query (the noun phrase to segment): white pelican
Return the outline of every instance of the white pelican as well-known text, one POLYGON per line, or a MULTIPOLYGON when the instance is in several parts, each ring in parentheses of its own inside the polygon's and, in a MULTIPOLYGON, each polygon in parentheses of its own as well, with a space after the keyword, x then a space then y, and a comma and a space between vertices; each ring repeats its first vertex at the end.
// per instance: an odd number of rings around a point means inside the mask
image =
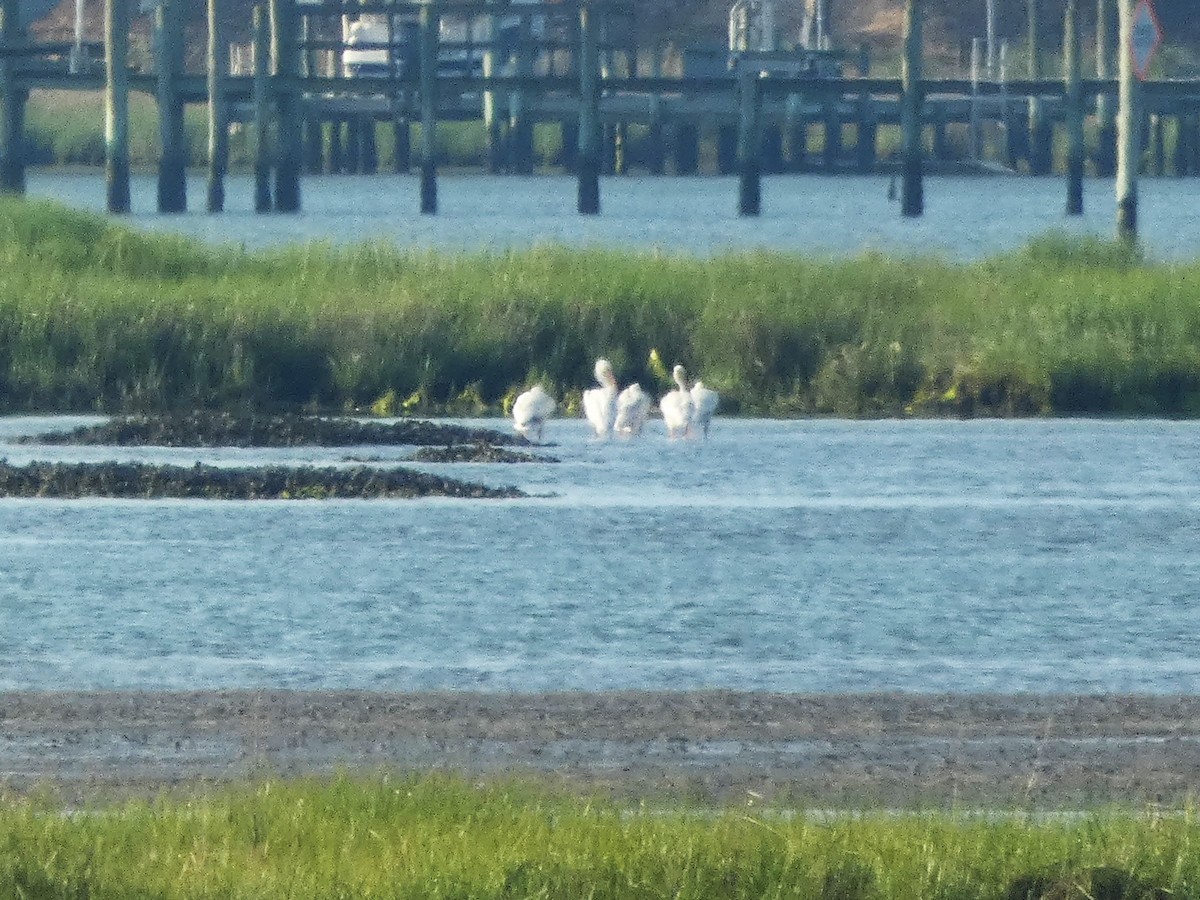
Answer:
POLYGON ((597 359, 594 369, 595 378, 601 386, 584 391, 582 398, 583 410, 598 438, 606 438, 612 433, 617 413, 617 397, 618 393, 617 382, 610 362, 605 359, 597 359))
POLYGON ((640 435, 650 408, 650 398, 638 383, 632 383, 619 393, 616 403, 617 410, 614 426, 615 432, 622 435, 633 436, 640 435))
POLYGON ((556 401, 538 384, 519 395, 513 403, 512 412, 515 430, 523 436, 541 442, 545 419, 552 415, 556 407, 556 401))
POLYGON ((689 429, 693 435, 698 429, 707 439, 710 422, 719 402, 719 393, 705 387, 702 381, 698 380, 694 384, 690 392, 693 408, 689 429))
POLYGON ((659 405, 667 429, 668 437, 673 438, 685 436, 692 418, 693 405, 691 396, 686 384, 686 373, 683 366, 676 364, 673 369, 673 379, 678 387, 661 398, 659 405))

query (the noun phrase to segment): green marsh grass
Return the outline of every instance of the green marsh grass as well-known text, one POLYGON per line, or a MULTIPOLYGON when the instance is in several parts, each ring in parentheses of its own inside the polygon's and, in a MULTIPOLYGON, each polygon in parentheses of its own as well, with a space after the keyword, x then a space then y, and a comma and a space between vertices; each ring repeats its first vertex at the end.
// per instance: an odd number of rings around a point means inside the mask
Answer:
POLYGON ((1200 896, 1200 828, 1191 809, 1161 812, 1103 811, 1070 816, 972 815, 938 811, 807 815, 795 810, 693 807, 681 805, 623 807, 607 800, 557 794, 531 782, 469 782, 457 777, 426 775, 268 781, 190 795, 66 810, 49 796, 0 798, 0 896, 31 898, 255 898, 595 898, 813 898, 819 900, 1006 900, 1010 898, 1195 898, 1200 896))
POLYGON ((733 253, 712 258, 548 246, 512 252, 438 253, 372 243, 346 247, 310 244, 254 253, 130 230, 114 222, 44 202, 0 201, 0 409, 140 411, 220 407, 500 411, 505 397, 536 378, 572 408, 598 355, 610 356, 623 380, 639 380, 654 393, 666 387, 648 362, 652 349, 670 366, 677 360, 722 392, 723 411, 778 415, 982 415, 1113 414, 1189 416, 1200 414, 1200 266, 1149 263, 1119 244, 1046 235, 1018 252, 974 264, 868 254, 838 261, 767 252, 733 253))

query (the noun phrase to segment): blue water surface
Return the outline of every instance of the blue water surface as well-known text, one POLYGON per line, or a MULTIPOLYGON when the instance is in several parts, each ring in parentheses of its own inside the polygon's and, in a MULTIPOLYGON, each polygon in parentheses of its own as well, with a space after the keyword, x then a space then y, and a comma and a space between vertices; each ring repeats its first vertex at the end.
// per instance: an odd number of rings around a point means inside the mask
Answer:
MULTIPOLYGON (((667 441, 657 420, 641 441, 596 442, 580 420, 555 419, 546 431, 560 464, 421 466, 496 485, 514 484, 537 496, 514 501, 259 501, 0 500, 0 689, 279 687, 521 691, 715 687, 771 691, 1194 692, 1200 690, 1200 424, 1162 421, 778 421, 717 419, 709 441, 667 441)), ((176 462, 341 464, 350 456, 400 460, 412 449, 184 450, 9 445, 0 450, 14 464, 36 459, 141 459, 176 462)), ((79 420, 0 419, 0 440, 79 420)))

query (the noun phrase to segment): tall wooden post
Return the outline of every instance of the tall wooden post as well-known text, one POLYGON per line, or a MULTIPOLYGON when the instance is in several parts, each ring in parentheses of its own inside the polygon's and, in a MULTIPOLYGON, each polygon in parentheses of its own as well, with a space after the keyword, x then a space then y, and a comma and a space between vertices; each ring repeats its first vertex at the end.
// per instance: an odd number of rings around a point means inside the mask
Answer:
MULTIPOLYGON (((503 153, 500 123, 498 116, 498 92, 489 86, 482 92, 482 111, 485 134, 487 171, 491 174, 497 174, 503 169, 503 153)), ((489 40, 483 52, 482 61, 482 73, 485 79, 492 79, 497 73, 497 65, 498 53, 497 44, 499 40, 498 21, 496 16, 489 16, 489 40)))
POLYGON ((256 6, 253 11, 253 99, 256 142, 254 165, 255 195, 255 211, 260 213, 271 212, 273 205, 270 180, 271 176, 270 94, 268 82, 270 37, 267 19, 261 6, 256 6))
POLYGON ((129 145, 129 75, 128 71, 129 27, 129 0, 106 0, 104 9, 105 25, 105 64, 106 68, 105 107, 105 170, 107 210, 111 213, 127 213, 131 211, 129 145))
MULTIPOLYGON (((521 87, 509 93, 509 154, 511 171, 525 175, 532 174, 534 166, 533 128, 530 115, 528 98, 529 87, 521 87)), ((529 14, 523 14, 519 17, 518 40, 515 56, 515 69, 518 76, 528 78, 533 74, 532 31, 532 22, 529 14)))
POLYGON ((177 82, 183 68, 183 54, 184 0, 164 0, 156 9, 155 27, 156 37, 157 100, 161 147, 157 187, 158 211, 164 213, 185 212, 187 207, 186 188, 187 151, 182 99, 177 82))
MULTIPOLYGON (((1113 96, 1102 92, 1096 100, 1097 140, 1095 159, 1097 175, 1111 177, 1115 171, 1116 142, 1115 105, 1113 96)), ((1107 80, 1112 77, 1111 59, 1112 55, 1112 22, 1113 0, 1097 0, 1095 61, 1097 80, 1107 80)))
POLYGON ((901 114, 902 142, 902 184, 901 213, 907 217, 918 217, 923 214, 922 145, 922 51, 921 0, 906 0, 904 22, 904 52, 901 77, 902 83, 901 114))
POLYGON ((420 208, 422 214, 435 214, 437 210, 436 141, 437 68, 439 16, 428 3, 421 7, 419 18, 420 37, 419 42, 420 68, 419 83, 421 118, 420 208))
POLYGON ((207 209, 210 213, 224 211, 225 187, 224 180, 228 164, 229 143, 228 136, 227 103, 224 94, 224 83, 229 69, 228 44, 225 40, 217 0, 208 0, 207 90, 208 96, 208 166, 207 209))
MULTIPOLYGON (((1052 166, 1052 123, 1046 114, 1042 98, 1032 94, 1028 101, 1028 127, 1030 142, 1029 163, 1031 175, 1048 175, 1052 166)), ((1039 44, 1040 30, 1040 0, 1026 0, 1028 15, 1028 77, 1032 82, 1041 78, 1041 61, 1039 44)))
MULTIPOLYGON (((0 90, 2 94, 2 108, 0 112, 0 193, 21 195, 25 193, 24 121, 28 89, 19 83, 14 57, 6 55, 0 58, 0 90)), ((6 48, 20 43, 23 36, 18 0, 4 0, 0 7, 0 42, 6 48)))
POLYGON ((1079 41, 1078 0, 1067 0, 1064 22, 1064 37, 1063 60, 1065 87, 1065 112, 1067 143, 1067 191, 1066 214, 1074 216, 1083 214, 1084 132, 1079 41))
POLYGON ((1116 118, 1117 142, 1116 204, 1116 229, 1118 240, 1130 243, 1137 241, 1137 177, 1141 153, 1139 130, 1138 89, 1131 52, 1133 25, 1133 0, 1118 0, 1119 17, 1118 60, 1118 106, 1116 118))
POLYGON ((761 211, 761 165, 760 156, 761 138, 761 94, 758 72, 745 66, 739 73, 738 83, 739 95, 739 120, 737 138, 737 164, 739 179, 738 212, 740 216, 758 216, 761 211))
POLYGON ((600 96, 597 33, 593 10, 586 5, 582 5, 579 12, 581 41, 579 70, 580 84, 580 106, 577 169, 578 186, 577 195, 577 211, 582 214, 598 214, 600 210, 599 179, 600 160, 599 143, 599 102, 600 96))
POLYGON ((280 212, 299 212, 301 203, 300 192, 300 180, 303 161, 303 141, 301 95, 297 81, 299 70, 298 13, 294 0, 270 0, 272 74, 275 82, 274 88, 277 123, 277 153, 275 177, 275 209, 280 212))

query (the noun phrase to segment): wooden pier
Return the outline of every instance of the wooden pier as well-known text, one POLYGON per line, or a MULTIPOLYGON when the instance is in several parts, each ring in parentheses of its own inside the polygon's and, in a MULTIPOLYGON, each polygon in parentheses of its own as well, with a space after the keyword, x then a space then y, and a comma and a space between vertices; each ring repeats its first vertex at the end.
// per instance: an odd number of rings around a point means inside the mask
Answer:
MULTIPOLYGON (((1035 174, 1052 172, 1055 129, 1067 138, 1068 212, 1081 211, 1080 183, 1086 158, 1100 175, 1111 175, 1115 153, 1107 118, 1119 93, 1117 80, 1080 78, 1076 0, 1068 2, 1063 77, 990 80, 923 78, 919 0, 910 0, 902 78, 874 78, 865 51, 835 78, 788 68, 787 53, 734 55, 728 72, 664 76, 658 50, 634 45, 626 0, 513 3, 473 0, 305 2, 272 0, 254 11, 252 69, 232 74, 217 0, 208 0, 208 43, 204 71, 189 70, 184 57, 184 0, 161 0, 154 13, 155 58, 151 71, 131 69, 128 50, 132 0, 105 0, 103 43, 87 47, 86 65, 71 65, 71 45, 32 42, 21 27, 16 0, 0 0, 0 192, 24 192, 24 110, 30 91, 41 88, 104 92, 108 210, 129 212, 129 92, 155 96, 159 111, 158 210, 167 213, 186 210, 186 104, 208 104, 208 211, 225 209, 230 125, 241 122, 255 133, 255 210, 298 212, 304 172, 374 169, 377 129, 392 129, 397 171, 407 170, 414 145, 420 174, 420 211, 437 213, 437 124, 449 121, 481 121, 486 128, 489 171, 533 172, 533 125, 549 122, 563 133, 562 165, 578 177, 578 213, 600 213, 600 174, 640 167, 652 174, 697 172, 701 134, 715 135, 717 171, 738 175, 738 213, 756 216, 762 207, 761 174, 790 171, 867 172, 881 170, 877 147, 880 129, 897 128, 904 215, 921 214, 920 179, 927 160, 951 158, 950 128, 970 134, 973 147, 982 128, 1004 136, 1001 164, 1035 174), (345 37, 345 19, 349 16, 382 16, 390 23, 385 74, 348 77, 340 61, 351 48, 345 37), (449 23, 467 23, 465 37, 448 40, 441 36, 449 23), (1095 147, 1083 146, 1087 118, 1094 119, 1095 147), (809 151, 814 134, 820 135, 824 151, 815 159, 809 151), (502 20, 518 38, 498 39, 502 20), (631 127, 639 133, 637 159, 631 151, 631 127), (482 36, 472 33, 473 22, 489 23, 482 36)), ((1139 85, 1137 115, 1149 171, 1184 176, 1200 173, 1200 80, 1159 80, 1139 85), (1175 135, 1173 158, 1165 159, 1167 129, 1175 135)))

